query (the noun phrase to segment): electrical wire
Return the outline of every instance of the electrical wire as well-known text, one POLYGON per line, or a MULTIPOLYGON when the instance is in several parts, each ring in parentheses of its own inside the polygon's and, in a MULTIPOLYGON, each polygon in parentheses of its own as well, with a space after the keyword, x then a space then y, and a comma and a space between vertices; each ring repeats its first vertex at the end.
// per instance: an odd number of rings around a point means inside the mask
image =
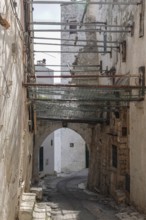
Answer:
MULTIPOLYGON (((14 1, 12 0, 10 0, 10 4, 12 9, 13 15, 15 16, 17 23, 19 27, 19 29, 21 32, 23 36, 23 40, 24 38, 24 29, 18 16, 16 9, 16 7, 14 7, 14 1)), ((20 36, 21 38, 22 40, 22 36, 20 36)))

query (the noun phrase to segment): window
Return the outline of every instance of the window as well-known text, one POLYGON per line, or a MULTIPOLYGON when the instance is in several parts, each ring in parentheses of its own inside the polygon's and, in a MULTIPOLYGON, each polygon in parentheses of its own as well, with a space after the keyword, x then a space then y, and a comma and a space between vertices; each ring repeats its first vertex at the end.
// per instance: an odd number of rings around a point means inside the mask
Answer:
POLYGON ((70 34, 76 34, 77 33, 77 29, 76 20, 72 20, 71 22, 70 20, 69 30, 70 28, 70 34))
POLYGON ((44 167, 44 150, 42 145, 39 150, 39 171, 43 171, 44 167))
POLYGON ((130 176, 131 175, 127 174, 125 176, 125 187, 126 191, 130 193, 130 176))
POLYGON ((112 146, 112 166, 116 168, 117 168, 118 163, 117 158, 117 146, 113 145, 112 146))
POLYGON ((74 143, 70 143, 70 147, 74 147, 74 143))
POLYGON ((53 140, 51 138, 51 146, 53 146, 53 140))
POLYGON ((127 127, 122 127, 122 136, 126 137, 127 135, 127 127))
POLYGON ((126 57, 127 53, 126 48, 126 41, 123 41, 122 44, 122 62, 126 62, 126 57))

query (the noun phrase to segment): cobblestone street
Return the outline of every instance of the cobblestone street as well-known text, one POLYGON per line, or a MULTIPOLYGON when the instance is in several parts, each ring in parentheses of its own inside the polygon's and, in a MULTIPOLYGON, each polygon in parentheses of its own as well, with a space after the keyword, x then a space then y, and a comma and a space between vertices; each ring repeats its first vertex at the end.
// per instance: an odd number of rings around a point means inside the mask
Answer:
POLYGON ((55 176, 47 176, 39 183, 43 188, 43 202, 36 203, 33 213, 33 220, 76 220, 136 220, 142 220, 146 219, 143 215, 138 213, 133 207, 121 205, 117 206, 115 202, 111 198, 103 196, 99 192, 98 194, 87 191, 85 188, 87 178, 86 171, 79 173, 75 173, 70 175, 57 177, 55 176))

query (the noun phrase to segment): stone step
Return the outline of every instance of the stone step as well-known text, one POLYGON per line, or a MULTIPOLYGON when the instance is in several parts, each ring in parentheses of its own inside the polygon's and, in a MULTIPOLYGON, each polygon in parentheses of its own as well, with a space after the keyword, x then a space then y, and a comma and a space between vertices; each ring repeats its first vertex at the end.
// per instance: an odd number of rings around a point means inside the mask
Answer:
POLYGON ((19 220, 32 220, 32 216, 34 208, 36 198, 36 194, 34 193, 23 193, 21 198, 19 212, 19 220))
POLYGON ((36 194, 36 198, 39 200, 42 200, 42 194, 43 196, 42 188, 40 187, 31 187, 30 189, 30 193, 31 192, 36 194))

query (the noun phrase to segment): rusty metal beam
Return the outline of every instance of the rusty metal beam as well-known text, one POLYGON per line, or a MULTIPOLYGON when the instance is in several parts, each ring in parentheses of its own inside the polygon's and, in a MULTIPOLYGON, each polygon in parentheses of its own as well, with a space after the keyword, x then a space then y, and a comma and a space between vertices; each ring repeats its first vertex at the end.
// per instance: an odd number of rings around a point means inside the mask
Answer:
POLYGON ((72 5, 77 4, 81 4, 86 5, 84 4, 93 5, 137 5, 141 4, 141 1, 140 0, 134 1, 135 0, 126 2, 124 1, 110 1, 104 2, 106 1, 102 2, 104 1, 93 1, 95 2, 91 1, 90 2, 84 1, 46 1, 48 0, 44 1, 28 1, 26 0, 26 3, 31 4, 63 4, 65 5, 74 4, 72 5))
POLYGON ((108 22, 89 22, 91 23, 87 22, 83 22, 85 23, 79 22, 46 22, 48 21, 44 22, 40 22, 34 21, 36 22, 31 22, 30 25, 54 25, 52 26, 57 25, 59 26, 60 25, 70 26, 69 25, 84 26, 91 26, 93 25, 103 27, 109 27, 113 28, 111 27, 122 28, 131 28, 131 25, 111 25, 106 23, 108 22))
POLYGON ((74 33, 79 32, 92 32, 107 33, 131 33, 131 30, 104 30, 100 28, 101 29, 96 29, 97 28, 93 29, 83 29, 85 30, 79 29, 70 29, 72 30, 68 29, 69 30, 65 29, 35 29, 29 30, 34 33, 37 32, 76 32, 74 33))
MULTIPOLYGON (((83 72, 95 72, 99 71, 99 69, 93 70, 94 69, 89 70, 85 69, 87 70, 62 70, 62 74, 63 73, 70 73, 68 72, 72 73, 83 72)), ((36 73, 41 73, 39 72, 44 73, 42 72, 46 73, 44 72, 51 73, 52 73, 52 71, 46 70, 35 70, 36 73)), ((61 72, 60 70, 53 70, 53 72, 61 72)))
POLYGON ((86 119, 88 118, 84 119, 86 118, 79 119, 73 118, 74 119, 67 118, 69 119, 64 118, 60 118, 46 117, 37 116, 37 119, 42 120, 55 121, 59 121, 69 123, 79 123, 92 124, 103 123, 107 120, 101 118, 97 119, 86 119))
MULTIPOLYGON (((78 85, 76 84, 49 84, 33 83, 23 83, 21 84, 25 87, 40 87, 38 86, 43 87, 68 87, 83 88, 89 88, 104 89, 126 89, 130 90, 135 89, 141 89, 144 87, 140 86, 136 86, 120 85, 95 85, 85 84, 87 85, 83 84, 78 85)), ((146 87, 145 88, 146 90, 146 87)))
POLYGON ((44 64, 46 65, 41 64, 37 64, 33 66, 49 67, 101 67, 100 63, 99 65, 89 65, 91 64, 87 65, 77 65, 79 64, 76 65, 71 65, 73 64, 69 65, 71 64, 66 65, 68 64, 64 65, 53 65, 49 64, 51 65, 48 65, 44 64))
POLYGON ((84 25, 88 26, 93 25, 97 25, 104 26, 108 24, 105 22, 97 22, 99 21, 95 22, 83 22, 85 23, 79 22, 59 22, 45 21, 40 22, 42 21, 36 21, 28 23, 31 25, 54 25, 52 26, 56 25, 60 26, 58 25, 67 25, 67 26, 71 25, 75 25, 80 26, 80 25, 84 26, 84 25))
POLYGON ((104 53, 102 54, 107 53, 111 53, 111 51, 105 51, 107 52, 101 51, 97 51, 99 50, 95 51, 89 50, 91 51, 87 50, 89 51, 46 51, 42 50, 42 51, 35 50, 31 52, 38 53, 104 53))
POLYGON ((55 75, 51 76, 50 74, 50 76, 46 75, 48 76, 42 75, 37 76, 39 75, 34 76, 36 75, 29 75, 28 78, 91 78, 89 77, 93 78, 91 77, 106 78, 110 78, 125 77, 132 77, 136 78, 134 77, 140 77, 137 75, 129 75, 131 76, 123 75, 114 75, 112 76, 108 75, 110 76, 106 75, 94 75, 96 74, 92 75, 88 74, 89 75, 55 75))
MULTIPOLYGON (((90 40, 80 39, 70 39, 58 38, 54 38, 40 37, 34 37, 36 36, 30 38, 35 39, 39 40, 37 39, 41 40, 52 40, 67 41, 72 41, 83 42, 92 43, 90 42, 95 43, 97 42, 98 43, 104 43, 104 41, 102 40, 92 40, 88 41, 90 40)), ((119 44, 121 42, 117 41, 106 41, 106 43, 108 43, 113 44, 111 43, 115 44, 119 44)))
MULTIPOLYGON (((51 46, 49 45, 54 46, 64 46, 79 47, 86 47, 84 46, 88 47, 92 47, 92 45, 88 45, 84 44, 80 45, 82 44, 75 44, 77 45, 71 44, 63 44, 49 43, 35 42, 32 44, 37 45, 46 45, 51 46)), ((106 48, 110 48, 113 49, 111 48, 119 49, 119 46, 111 46, 107 45, 106 48)), ((94 48, 103 48, 106 46, 102 45, 94 45, 94 48)))

